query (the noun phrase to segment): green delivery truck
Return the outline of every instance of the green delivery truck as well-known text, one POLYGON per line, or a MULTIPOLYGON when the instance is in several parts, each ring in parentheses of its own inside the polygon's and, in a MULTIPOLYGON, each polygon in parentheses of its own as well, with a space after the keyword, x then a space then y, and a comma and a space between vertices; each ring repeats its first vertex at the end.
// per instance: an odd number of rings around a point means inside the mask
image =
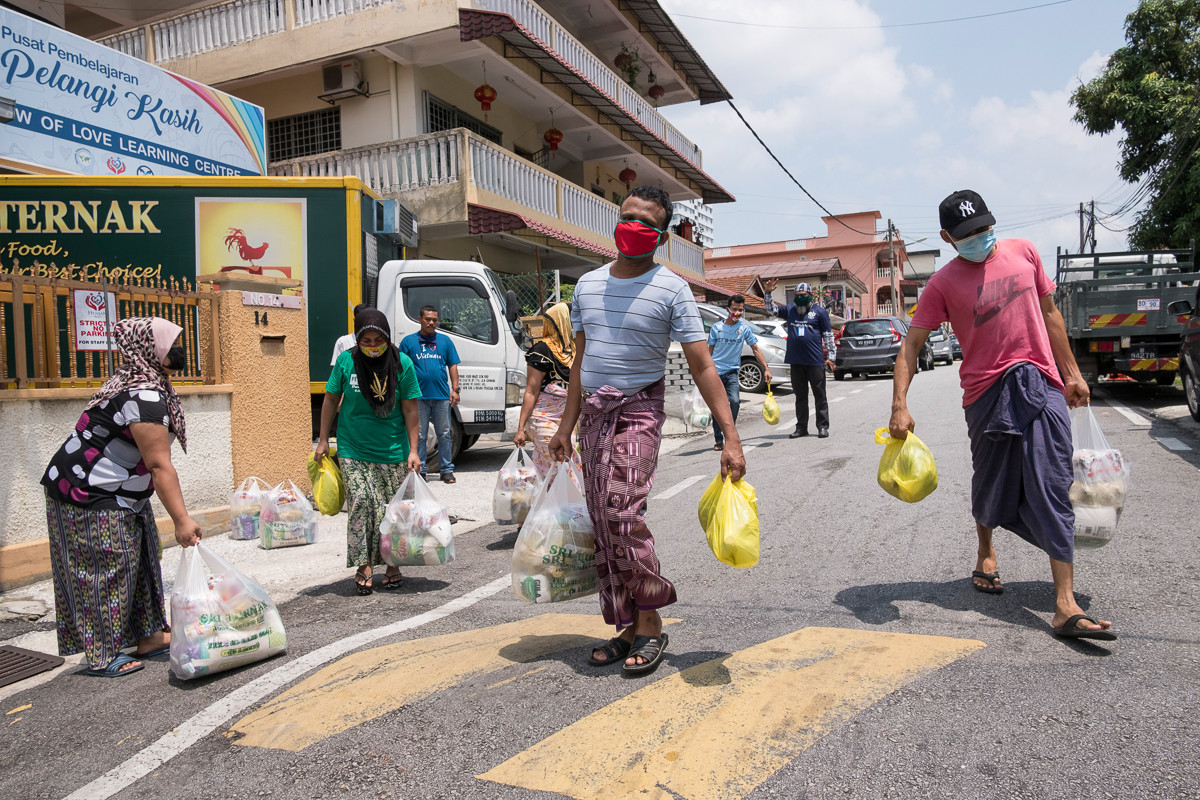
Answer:
POLYGON ((416 313, 422 303, 440 307, 443 327, 460 348, 462 400, 454 410, 453 431, 454 453, 472 444, 481 434, 505 431, 505 408, 519 404, 524 385, 523 359, 513 331, 517 303, 492 270, 479 263, 409 260, 407 250, 417 245, 416 217, 396 200, 381 199, 357 178, 245 177, 174 177, 0 176, 0 273, 89 281, 187 280, 190 284, 216 273, 240 273, 301 280, 308 318, 310 386, 317 420, 336 339, 353 329, 352 307, 363 302, 388 312, 395 341, 417 329, 416 313))

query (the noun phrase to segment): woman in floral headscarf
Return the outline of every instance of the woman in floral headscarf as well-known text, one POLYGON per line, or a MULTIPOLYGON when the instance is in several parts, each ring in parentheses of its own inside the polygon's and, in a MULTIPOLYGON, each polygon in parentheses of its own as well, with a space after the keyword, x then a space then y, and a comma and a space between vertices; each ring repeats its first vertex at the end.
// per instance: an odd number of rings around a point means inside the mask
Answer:
POLYGON ((177 474, 171 462, 171 444, 176 438, 186 452, 186 426, 180 402, 168 374, 187 365, 184 349, 175 345, 182 328, 161 318, 129 318, 115 323, 114 334, 122 365, 89 401, 73 432, 52 458, 41 483, 45 488, 60 656, 84 652, 89 666, 86 674, 103 677, 123 676, 143 669, 142 662, 119 651, 134 644, 141 659, 167 652, 170 643, 159 557, 159 537, 149 496, 156 493, 173 520, 177 542, 186 548, 200 540, 200 526, 187 514, 177 474))
MULTIPOLYGON (((540 474, 544 476, 554 468, 555 462, 548 449, 549 440, 557 430, 565 408, 571 367, 575 356, 575 345, 568 303, 558 303, 545 311, 543 317, 542 338, 532 346, 526 356, 527 368, 527 383, 516 434, 513 440, 514 446, 521 448, 531 439, 534 446, 534 460, 540 474)), ((583 475, 578 450, 573 450, 572 461, 579 475, 583 475)))

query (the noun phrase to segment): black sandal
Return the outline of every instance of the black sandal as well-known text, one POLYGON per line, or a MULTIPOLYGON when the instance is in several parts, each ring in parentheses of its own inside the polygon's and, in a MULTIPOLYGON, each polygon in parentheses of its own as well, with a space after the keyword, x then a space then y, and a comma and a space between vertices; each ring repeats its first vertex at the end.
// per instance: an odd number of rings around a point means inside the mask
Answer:
POLYGON ((1069 618, 1062 627, 1053 629, 1056 635, 1063 638, 1090 639, 1104 641, 1114 641, 1118 638, 1116 633, 1108 629, 1086 629, 1077 627, 1077 623, 1083 619, 1099 625, 1098 621, 1094 618, 1085 614, 1078 614, 1069 618))
POLYGON ((370 574, 365 574, 360 571, 356 571, 355 576, 355 583, 357 594, 363 596, 369 595, 373 593, 372 585, 368 582, 374 577, 370 574))
POLYGON ((632 643, 625 639, 619 637, 615 637, 602 646, 593 649, 603 652, 608 658, 605 660, 596 659, 594 655, 588 658, 588 663, 593 666, 598 667, 607 666, 617 661, 624 660, 632 647, 632 643))
POLYGON ((634 665, 626 663, 623 667, 624 673, 629 676, 640 676, 652 673, 657 669, 663 658, 668 641, 668 634, 664 633, 659 637, 635 636, 632 650, 627 657, 639 657, 647 659, 646 663, 634 665))
POLYGON ((1004 590, 1003 585, 997 585, 999 578, 998 572, 986 573, 976 570, 972 571, 972 586, 979 592, 991 594, 1002 594, 1004 590), (974 578, 980 578, 988 581, 992 584, 986 588, 974 582, 974 578))
POLYGON ((403 576, 399 572, 394 575, 388 575, 386 574, 383 576, 384 582, 380 584, 379 589, 388 591, 400 588, 403 582, 403 576))

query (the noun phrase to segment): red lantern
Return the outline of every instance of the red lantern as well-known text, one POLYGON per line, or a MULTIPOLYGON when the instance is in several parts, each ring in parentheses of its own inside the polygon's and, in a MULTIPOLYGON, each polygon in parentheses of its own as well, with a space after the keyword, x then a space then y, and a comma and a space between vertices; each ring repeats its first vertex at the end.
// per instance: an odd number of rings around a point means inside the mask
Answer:
POLYGON ((648 89, 648 96, 656 102, 665 95, 665 90, 661 85, 655 84, 648 89))
POLYGON ((631 189, 631 184, 637 179, 637 173, 632 169, 627 167, 618 174, 619 180, 625 184, 627 192, 631 189))
POLYGON ((559 143, 563 140, 564 136, 562 132, 556 128, 552 127, 545 132, 543 136, 549 147, 553 160, 553 154, 558 148, 559 143))
POLYGON ((481 108, 484 113, 485 122, 488 118, 487 113, 491 108, 491 103, 497 99, 498 95, 497 91, 492 87, 485 82, 474 91, 474 98, 481 104, 481 108))
POLYGON ((614 58, 614 63, 617 68, 622 69, 628 66, 632 61, 631 57, 626 52, 621 52, 614 58))

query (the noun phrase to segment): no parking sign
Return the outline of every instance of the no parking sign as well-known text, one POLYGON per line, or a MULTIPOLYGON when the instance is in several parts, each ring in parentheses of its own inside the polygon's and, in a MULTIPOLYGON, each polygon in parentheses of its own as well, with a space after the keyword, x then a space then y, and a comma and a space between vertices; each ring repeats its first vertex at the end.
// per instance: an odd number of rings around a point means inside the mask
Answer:
POLYGON ((106 325, 105 292, 86 290, 75 290, 73 294, 75 323, 74 328, 75 344, 76 350, 93 351, 103 351, 109 349, 108 341, 117 318, 115 293, 107 292, 107 330, 106 325))

